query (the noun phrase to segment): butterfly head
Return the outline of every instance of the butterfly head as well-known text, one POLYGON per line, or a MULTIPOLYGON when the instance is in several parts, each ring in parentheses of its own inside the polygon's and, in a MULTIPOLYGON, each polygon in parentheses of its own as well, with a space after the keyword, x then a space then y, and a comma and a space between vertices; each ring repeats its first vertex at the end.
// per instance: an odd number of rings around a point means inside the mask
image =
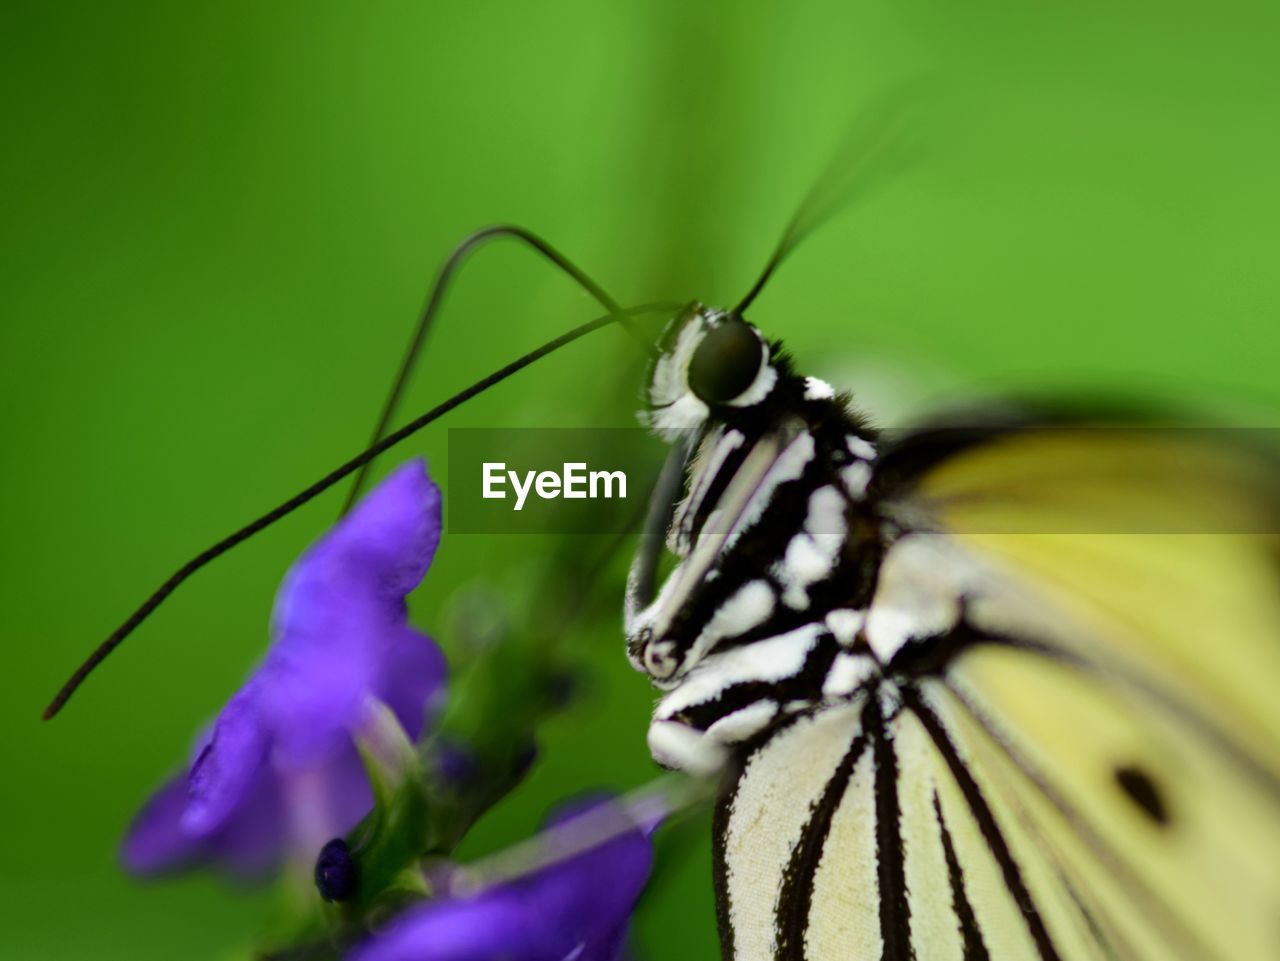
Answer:
POLYGON ((713 414, 752 407, 768 398, 780 379, 771 347, 759 330, 735 313, 694 303, 674 319, 665 330, 648 379, 646 421, 661 434, 699 427, 713 414))

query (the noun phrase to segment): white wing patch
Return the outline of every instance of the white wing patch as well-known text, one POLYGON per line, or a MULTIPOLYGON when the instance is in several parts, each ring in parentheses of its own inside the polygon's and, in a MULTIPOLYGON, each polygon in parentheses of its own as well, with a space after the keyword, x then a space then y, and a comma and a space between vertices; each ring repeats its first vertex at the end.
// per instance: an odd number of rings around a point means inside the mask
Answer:
MULTIPOLYGON (((886 681, 876 703, 901 706, 878 733, 861 727, 871 711, 866 698, 800 718, 751 754, 722 813, 720 858, 721 906, 731 927, 734 961, 839 961, 846 959, 909 959, 888 940, 909 937, 912 957, 920 961, 1106 961, 1165 958, 1181 961, 1225 961, 1233 932, 1217 929, 1223 940, 1208 947, 1181 919, 1206 914, 1207 906, 1164 918, 1165 939, 1152 937, 1150 904, 1134 904, 1126 872, 1089 859, 1059 815, 1022 782, 1013 762, 1003 760, 939 680, 924 679, 895 695, 886 681)), ((1245 958, 1263 958, 1262 942, 1244 941, 1245 958)), ((1260 876, 1258 907, 1269 885, 1260 876)), ((1265 872, 1265 856, 1258 854, 1257 868, 1265 872)))
POLYGON ((827 628, 841 645, 845 647, 851 646, 865 623, 866 611, 849 608, 831 610, 826 616, 825 621, 827 628))
POLYGON ((841 480, 847 493, 851 499, 860 500, 864 498, 872 476, 872 470, 870 464, 865 461, 856 461, 841 469, 841 480))
POLYGON ((878 586, 867 617, 865 634, 872 649, 882 663, 887 663, 899 649, 912 640, 939 634, 955 625, 960 615, 960 598, 979 590, 983 583, 981 571, 942 535, 914 533, 901 538, 889 549, 882 564, 878 586))
POLYGON ((846 440, 847 448, 854 457, 864 460, 874 460, 877 455, 877 451, 874 445, 869 441, 854 434, 846 435, 846 440))
MULTIPOLYGON (((1009 894, 1006 882, 978 823, 954 778, 930 745, 928 757, 921 760, 915 771, 933 769, 933 781, 938 791, 940 810, 962 874, 964 889, 969 900, 982 941, 993 961, 1008 959, 1035 961, 1039 956, 1021 911, 1009 894)), ((944 910, 943 906, 916 900, 917 912, 944 910)), ((968 767, 971 760, 965 755, 962 759, 968 767)), ((954 936, 959 940, 963 935, 957 930, 954 936)), ((955 917, 948 904, 947 914, 955 917)))
MULTIPOLYGON (((723 838, 726 868, 725 889, 728 900, 728 918, 733 930, 736 961, 773 961, 775 940, 775 910, 791 853, 809 819, 811 806, 817 801, 859 732, 859 705, 849 705, 800 719, 777 735, 751 757, 730 806, 723 838)), ((873 850, 870 887, 865 886, 866 870, 859 872, 859 882, 850 894, 874 905, 874 854, 873 850)))
POLYGON ((805 958, 854 958, 879 959, 884 951, 879 919, 880 897, 877 869, 875 775, 872 751, 867 749, 856 764, 832 823, 814 879, 812 902, 804 937, 805 958))
POLYGON ((865 654, 840 653, 835 659, 825 679, 822 691, 824 697, 831 698, 846 697, 854 692, 878 670, 874 660, 865 654))
POLYGON ((902 713, 897 720, 894 739, 898 761, 902 835, 904 844, 906 884, 912 906, 912 944, 920 961, 971 961, 964 957, 962 933, 955 909, 951 878, 934 799, 939 779, 949 776, 939 769, 935 752, 927 734, 913 715, 902 713))

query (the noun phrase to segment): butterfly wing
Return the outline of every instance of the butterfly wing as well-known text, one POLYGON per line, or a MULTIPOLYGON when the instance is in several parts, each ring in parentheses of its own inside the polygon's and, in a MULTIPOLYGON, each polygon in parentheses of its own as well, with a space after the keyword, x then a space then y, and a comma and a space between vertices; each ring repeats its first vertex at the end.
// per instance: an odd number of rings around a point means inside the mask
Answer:
POLYGON ((1109 957, 1090 939, 1081 908, 1048 851, 1030 835, 1001 788, 964 744, 952 704, 934 704, 935 693, 914 692, 891 715, 873 698, 805 715, 754 747, 718 809, 716 875, 724 956, 739 961, 826 961, 830 959, 929 959, 933 961, 1075 961, 1109 957))
MULTIPOLYGON (((1079 654, 1100 662, 1121 659, 1134 671, 1178 693, 1261 753, 1276 759, 1280 704, 1273 691, 1280 678, 1280 559, 1275 532, 1280 531, 1279 473, 1271 459, 1206 431, 1084 426, 1007 432, 944 459, 914 478, 898 474, 900 508, 947 534, 976 561, 1001 574, 1075 623, 1060 639, 1079 654)), ((889 476, 897 472, 895 451, 887 452, 884 465, 889 476)), ((918 451, 929 443, 927 436, 903 444, 918 451)), ((945 443, 949 432, 932 432, 945 443)))
POLYGON ((1280 582, 1274 549, 1274 477, 1265 461, 1233 445, 1179 431, 1109 432, 1089 429, 915 434, 885 452, 876 482, 902 527, 928 530, 907 535, 886 556, 867 631, 892 623, 902 646, 881 645, 896 700, 882 691, 799 718, 753 745, 720 810, 716 872, 728 958, 1034 959, 1221 959, 1260 961, 1280 956, 1280 638, 1280 582), (928 638, 901 631, 918 610, 930 610, 928 638), (955 627, 939 632, 936 611, 949 605, 958 613, 955 627))

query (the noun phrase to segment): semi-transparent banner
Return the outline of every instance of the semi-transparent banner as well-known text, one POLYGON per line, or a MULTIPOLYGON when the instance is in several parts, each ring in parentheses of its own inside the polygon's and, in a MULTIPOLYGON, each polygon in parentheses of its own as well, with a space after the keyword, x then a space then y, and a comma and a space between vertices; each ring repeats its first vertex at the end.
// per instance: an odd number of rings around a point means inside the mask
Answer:
MULTIPOLYGON (((798 479, 774 483, 766 471, 752 497, 802 499, 824 484, 844 485, 852 503, 872 503, 888 525, 933 528, 967 534, 1277 534, 1280 530, 1280 430, 1259 428, 1109 427, 1046 427, 991 430, 985 427, 953 426, 928 431, 881 430, 865 470, 847 473, 807 471, 798 479)), ((470 429, 449 429, 447 527, 451 533, 623 533, 641 530, 658 475, 672 447, 640 428, 470 429)), ((808 534, 839 534, 843 519, 825 520, 820 512, 809 522, 808 534)), ((724 512, 709 520, 708 532, 731 527, 737 520, 724 512)))

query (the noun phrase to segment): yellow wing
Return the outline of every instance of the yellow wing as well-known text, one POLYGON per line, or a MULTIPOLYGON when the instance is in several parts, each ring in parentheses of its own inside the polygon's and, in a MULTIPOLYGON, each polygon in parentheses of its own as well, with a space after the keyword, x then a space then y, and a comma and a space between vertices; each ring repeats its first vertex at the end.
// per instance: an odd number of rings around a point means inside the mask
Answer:
POLYGON ((1110 957, 1258 960, 1280 958, 1280 555, 1276 550, 1277 506, 1274 460, 1240 442, 1249 432, 1079 425, 1067 428, 1009 431, 942 458, 919 474, 902 500, 981 571, 970 605, 978 628, 987 627, 1000 643, 976 643, 943 674, 936 696, 957 737, 1004 806, 1004 819, 1022 830, 1057 874, 1108 938, 1110 957))
POLYGON ((1280 567, 1275 550, 1275 477, 1266 460, 1204 432, 1088 429, 1002 432, 985 437, 914 435, 884 453, 875 488, 905 536, 886 555, 867 625, 887 606, 899 625, 921 610, 932 630, 870 667, 859 691, 790 718, 751 743, 717 814, 716 877, 726 957, 739 961, 1273 961, 1280 956, 1280 567), (953 624, 938 620, 949 604, 956 612, 953 624))

